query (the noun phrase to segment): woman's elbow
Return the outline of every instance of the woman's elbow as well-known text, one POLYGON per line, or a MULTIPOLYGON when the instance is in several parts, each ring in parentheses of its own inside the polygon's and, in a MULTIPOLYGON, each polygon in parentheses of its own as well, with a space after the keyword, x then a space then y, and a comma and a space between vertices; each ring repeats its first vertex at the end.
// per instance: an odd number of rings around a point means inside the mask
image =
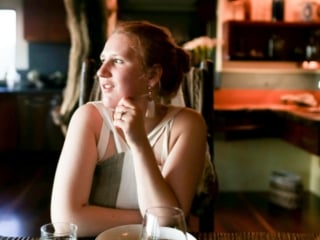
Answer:
POLYGON ((75 222, 76 219, 79 211, 72 207, 68 207, 67 205, 56 203, 52 203, 51 206, 50 213, 51 221, 54 222, 75 222))

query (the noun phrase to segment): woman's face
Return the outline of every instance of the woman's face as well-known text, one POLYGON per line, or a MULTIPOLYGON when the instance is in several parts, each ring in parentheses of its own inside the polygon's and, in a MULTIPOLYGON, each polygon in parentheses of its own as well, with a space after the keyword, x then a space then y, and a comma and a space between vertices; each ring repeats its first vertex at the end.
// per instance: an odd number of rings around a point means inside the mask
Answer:
POLYGON ((134 42, 127 35, 117 33, 110 36, 101 54, 101 58, 102 64, 97 73, 102 93, 102 101, 106 107, 114 108, 122 97, 130 97, 134 98, 147 93, 148 82, 142 70, 141 60, 137 52, 137 46, 134 46, 134 42))

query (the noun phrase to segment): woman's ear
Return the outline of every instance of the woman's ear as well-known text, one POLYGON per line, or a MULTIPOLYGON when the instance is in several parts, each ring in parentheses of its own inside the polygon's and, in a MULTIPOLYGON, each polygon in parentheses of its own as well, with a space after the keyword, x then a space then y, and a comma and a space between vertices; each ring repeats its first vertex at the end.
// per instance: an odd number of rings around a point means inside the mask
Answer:
POLYGON ((162 66, 159 64, 154 64, 150 70, 149 75, 149 85, 153 87, 160 81, 162 75, 163 69, 162 71, 162 66))

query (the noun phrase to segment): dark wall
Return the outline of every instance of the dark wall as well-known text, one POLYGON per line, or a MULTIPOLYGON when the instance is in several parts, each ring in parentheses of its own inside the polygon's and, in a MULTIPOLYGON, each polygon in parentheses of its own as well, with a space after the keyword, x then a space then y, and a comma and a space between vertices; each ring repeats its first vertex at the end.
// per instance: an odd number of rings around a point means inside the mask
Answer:
POLYGON ((29 43, 29 63, 30 69, 37 69, 44 74, 50 74, 56 71, 60 71, 66 74, 68 67, 68 62, 69 56, 70 44, 63 44, 41 43, 29 43))
POLYGON ((62 72, 65 76, 67 75, 69 54, 70 48, 70 44, 66 43, 37 43, 29 42, 28 45, 29 57, 28 55, 29 61, 29 69, 25 70, 18 70, 21 75, 23 81, 24 79, 25 81, 27 73, 31 70, 37 70, 42 75, 46 77, 50 76, 54 72, 58 71, 62 72))
POLYGON ((216 5, 217 0, 143 0, 118 0, 118 18, 121 20, 146 20, 168 27, 172 33, 176 40, 180 44, 202 35, 207 35, 207 23, 215 19, 216 5))

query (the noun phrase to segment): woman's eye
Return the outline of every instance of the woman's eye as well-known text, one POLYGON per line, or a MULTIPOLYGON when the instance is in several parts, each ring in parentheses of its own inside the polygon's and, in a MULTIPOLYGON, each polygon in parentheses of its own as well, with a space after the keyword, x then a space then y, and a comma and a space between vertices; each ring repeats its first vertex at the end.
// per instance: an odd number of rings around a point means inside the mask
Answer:
POLYGON ((113 58, 113 62, 118 64, 122 64, 124 61, 120 59, 116 59, 118 58, 114 59, 113 58))

